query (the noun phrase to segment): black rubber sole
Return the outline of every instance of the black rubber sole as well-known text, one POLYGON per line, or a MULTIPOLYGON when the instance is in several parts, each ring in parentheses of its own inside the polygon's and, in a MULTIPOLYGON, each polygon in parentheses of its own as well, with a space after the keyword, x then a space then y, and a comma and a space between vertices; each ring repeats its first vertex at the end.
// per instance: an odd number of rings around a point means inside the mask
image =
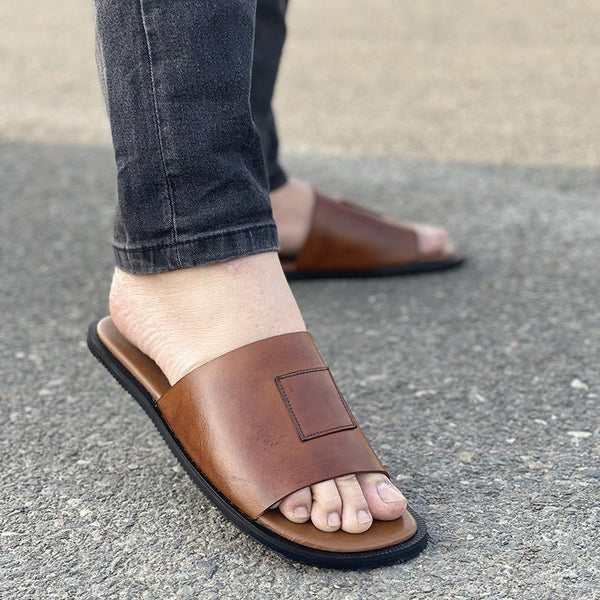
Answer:
POLYGON ((308 548, 290 541, 263 527, 248 517, 233 505, 208 481, 179 443, 162 417, 152 396, 112 354, 97 336, 97 322, 89 327, 87 343, 92 353, 118 382, 140 405, 152 420, 154 424, 185 470, 206 496, 223 514, 241 530, 256 540, 287 558, 309 565, 326 568, 345 569, 367 569, 409 560, 418 554, 426 547, 428 537, 425 523, 418 514, 410 510, 418 525, 418 529, 415 535, 405 542, 380 550, 352 553, 335 553, 308 548))
POLYGON ((327 271, 297 272, 284 270, 284 274, 288 280, 300 280, 344 278, 348 279, 359 278, 386 277, 395 276, 424 274, 439 271, 443 271, 455 268, 461 265, 465 262, 465 258, 457 258, 452 260, 436 262, 425 262, 395 267, 387 267, 379 269, 372 269, 357 271, 327 271))

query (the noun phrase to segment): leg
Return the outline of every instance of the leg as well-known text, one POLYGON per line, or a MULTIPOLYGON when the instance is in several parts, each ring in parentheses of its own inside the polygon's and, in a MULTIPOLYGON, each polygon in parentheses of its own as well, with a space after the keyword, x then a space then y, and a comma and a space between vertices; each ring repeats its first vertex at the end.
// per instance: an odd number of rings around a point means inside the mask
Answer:
POLYGON ((249 117, 248 94, 249 50, 245 50, 245 61, 237 58, 238 44, 248 46, 252 40, 252 5, 227 1, 217 9, 210 3, 177 0, 169 4, 169 11, 153 0, 127 0, 120 2, 97 0, 98 44, 98 61, 112 129, 118 172, 119 199, 114 242, 117 266, 127 271, 139 273, 159 272, 214 262, 276 248, 258 137, 249 117), (227 27, 237 28, 237 35, 220 36, 227 27))
POLYGON ((252 71, 251 98, 252 116, 259 132, 268 178, 275 220, 277 224, 280 244, 282 251, 285 255, 294 254, 300 250, 306 239, 314 203, 312 189, 308 185, 296 180, 289 180, 279 161, 279 142, 272 103, 279 66, 286 35, 286 25, 285 18, 288 0, 258 0, 252 71))
MULTIPOLYGON (((288 0, 258 0, 252 74, 251 102, 252 114, 260 135, 269 181, 274 218, 277 225, 280 246, 282 256, 291 257, 297 256, 304 246, 310 231, 315 199, 314 191, 309 184, 295 179, 289 179, 279 161, 279 143, 275 120, 272 108, 272 102, 278 70, 286 33, 285 17, 288 0)), ((449 255, 454 253, 448 234, 444 229, 427 225, 413 225, 417 235, 419 251, 425 256, 445 253, 449 255)))
POLYGON ((287 181, 287 176, 279 162, 279 144, 274 114, 272 108, 272 102, 281 56, 286 35, 286 28, 285 17, 288 0, 258 0, 257 5, 255 35, 252 71, 251 96, 252 116, 259 132, 269 181, 269 189, 274 190, 284 185, 287 181))
MULTIPOLYGON (((114 244, 117 267, 111 289, 110 310, 114 324, 127 340, 153 360, 172 384, 197 366, 240 346, 272 336, 306 329, 274 251, 277 246, 276 231, 271 216, 259 139, 250 116, 249 95, 254 13, 252 3, 235 0, 208 2, 177 0, 166 7, 156 0, 96 0, 99 68, 109 114, 118 169, 119 204, 116 219, 114 244)), ((319 529, 358 532, 369 529, 372 518, 396 519, 407 506, 403 497, 382 474, 341 477, 299 491, 283 500, 279 509, 291 520, 301 522, 311 518, 319 529)))

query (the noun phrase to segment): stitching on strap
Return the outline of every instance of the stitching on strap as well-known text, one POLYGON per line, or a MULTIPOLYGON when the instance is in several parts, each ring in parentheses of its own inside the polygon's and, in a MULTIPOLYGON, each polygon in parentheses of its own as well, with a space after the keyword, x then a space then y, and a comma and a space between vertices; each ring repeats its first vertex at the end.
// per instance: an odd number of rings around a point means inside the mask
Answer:
POLYGON ((328 367, 322 367, 298 371, 275 377, 275 382, 293 420, 302 441, 307 441, 311 439, 332 433, 349 429, 353 429, 357 427, 355 420, 340 391, 332 376, 328 367), (329 379, 333 385, 345 411, 351 423, 311 432, 305 432, 294 409, 287 392, 283 385, 282 380, 318 372, 327 372, 329 375, 329 379))

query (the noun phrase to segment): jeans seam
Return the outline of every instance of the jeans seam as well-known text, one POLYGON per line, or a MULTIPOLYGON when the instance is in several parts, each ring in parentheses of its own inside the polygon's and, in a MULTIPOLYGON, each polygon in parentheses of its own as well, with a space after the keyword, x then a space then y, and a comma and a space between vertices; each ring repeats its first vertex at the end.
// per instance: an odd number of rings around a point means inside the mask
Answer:
MULTIPOLYGON (((177 242, 143 246, 135 248, 129 247, 125 245, 112 244, 117 251, 121 251, 129 253, 136 252, 144 252, 150 250, 157 250, 175 247, 177 249, 182 246, 188 244, 195 243, 199 240, 203 240, 226 235, 231 234, 243 233, 248 231, 262 229, 271 229, 277 226, 271 223, 262 223, 264 224, 251 225, 223 230, 195 236, 188 240, 183 241, 179 240, 177 242)), ((178 260, 180 261, 179 252, 177 251, 178 260)))
POLYGON ((151 83, 152 95, 159 148, 159 152, 168 194, 171 217, 171 223, 173 234, 173 246, 175 247, 177 264, 178 263, 180 267, 182 263, 178 248, 178 240, 176 224, 173 191, 166 164, 162 136, 155 82, 150 41, 147 29, 146 17, 143 5, 143 0, 139 0, 140 13, 148 57, 148 64, 151 83))

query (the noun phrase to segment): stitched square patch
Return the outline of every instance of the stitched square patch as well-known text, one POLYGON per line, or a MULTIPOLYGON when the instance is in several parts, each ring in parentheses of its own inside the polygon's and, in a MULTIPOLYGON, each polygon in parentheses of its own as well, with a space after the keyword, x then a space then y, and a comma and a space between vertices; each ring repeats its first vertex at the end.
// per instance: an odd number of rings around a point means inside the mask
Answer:
POLYGON ((305 441, 339 431, 356 428, 356 423, 340 392, 335 383, 328 368, 324 367, 290 373, 276 377, 275 381, 301 439, 305 441))

